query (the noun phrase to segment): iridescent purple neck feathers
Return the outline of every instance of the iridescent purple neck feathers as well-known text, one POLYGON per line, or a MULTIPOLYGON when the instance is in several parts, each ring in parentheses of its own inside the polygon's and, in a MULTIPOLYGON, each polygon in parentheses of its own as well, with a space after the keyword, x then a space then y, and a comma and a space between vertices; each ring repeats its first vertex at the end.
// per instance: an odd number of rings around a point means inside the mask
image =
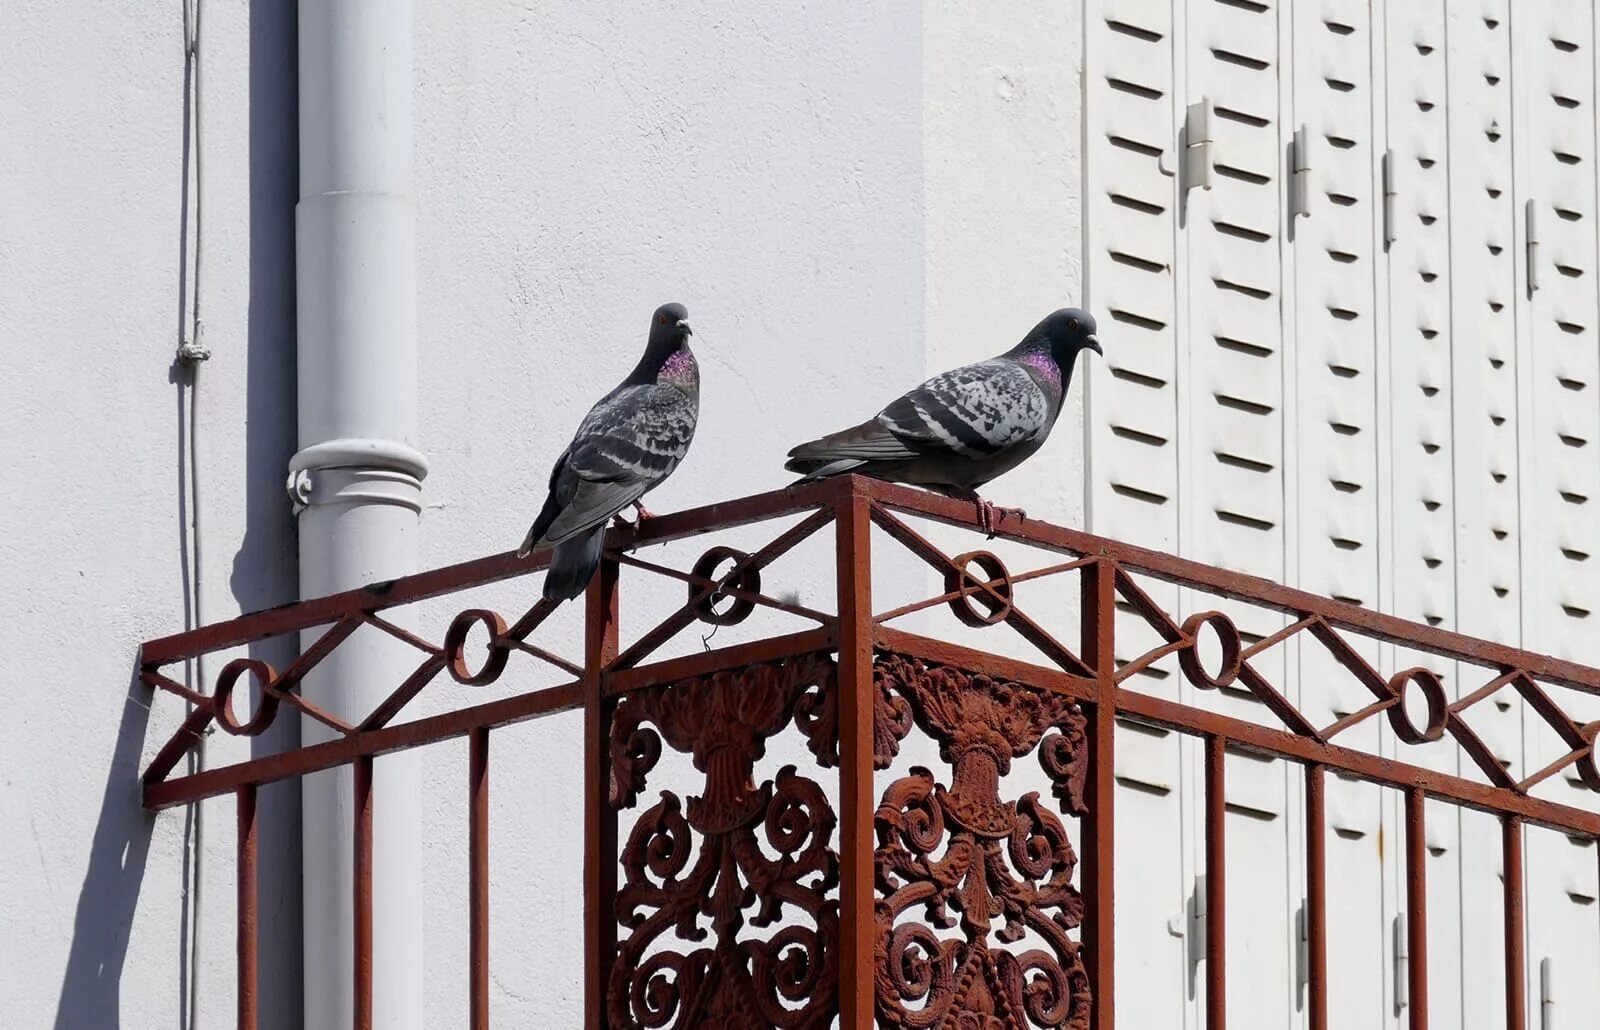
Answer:
POLYGON ((1039 381, 1049 386, 1053 392, 1059 393, 1063 386, 1063 374, 1062 369, 1050 352, 1048 346, 1024 350, 1016 359, 1029 369, 1039 381))
POLYGON ((657 373, 657 380, 683 388, 697 388, 699 381, 697 362, 690 348, 685 344, 670 353, 662 363, 657 373))

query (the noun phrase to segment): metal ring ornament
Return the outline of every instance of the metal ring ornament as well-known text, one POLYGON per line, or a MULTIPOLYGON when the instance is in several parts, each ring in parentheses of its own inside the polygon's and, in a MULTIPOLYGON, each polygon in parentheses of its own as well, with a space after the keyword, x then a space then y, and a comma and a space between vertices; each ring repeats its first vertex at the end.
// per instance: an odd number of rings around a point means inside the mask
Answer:
POLYGON ((1229 617, 1217 610, 1194 613, 1183 623, 1182 630, 1186 643, 1179 653, 1180 667, 1189 681, 1198 689, 1218 689, 1233 686, 1242 669, 1241 640, 1238 630, 1229 617), (1217 638, 1222 651, 1222 661, 1216 676, 1209 674, 1202 665, 1198 651, 1199 631, 1209 624, 1217 638))
POLYGON ((220 673, 212 700, 215 717, 225 732, 231 735, 251 737, 261 734, 271 725, 277 714, 279 699, 271 690, 278 677, 274 669, 268 662, 247 658, 238 658, 229 662, 220 673), (233 712, 232 695, 239 679, 248 671, 261 690, 260 702, 253 716, 246 723, 240 723, 233 712))
MULTIPOLYGON (((725 561, 737 565, 750 557, 747 553, 728 546, 718 545, 707 550, 695 563, 692 572, 695 579, 688 584, 688 593, 695 617, 705 623, 718 626, 730 626, 744 622, 754 611, 756 602, 744 597, 733 597, 731 606, 724 611, 717 611, 716 602, 727 595, 717 590, 700 597, 703 581, 718 582, 717 570, 725 561)), ((761 590, 760 570, 744 566, 727 586, 752 594, 759 594, 761 590)))
POLYGON ((945 592, 959 594, 948 601, 949 608, 959 621, 972 628, 992 626, 1004 621, 1013 611, 1011 578, 1005 565, 994 553, 986 551, 972 551, 960 554, 953 559, 953 567, 945 574, 945 592), (981 612, 973 603, 973 596, 982 599, 989 612, 981 612), (970 569, 975 564, 984 578, 977 578, 970 569), (985 583, 993 583, 993 587, 986 587, 985 583))
POLYGON ((1448 717, 1447 701, 1441 680, 1435 672, 1423 667, 1414 667, 1397 672, 1388 682, 1388 689, 1396 702, 1388 710, 1389 721, 1398 739, 1409 745, 1435 742, 1443 737, 1448 717), (1425 728, 1418 730, 1405 707, 1406 688, 1413 683, 1417 684, 1422 691, 1428 707, 1428 715, 1425 728))
POLYGON ((504 671, 509 655, 510 648, 503 641, 508 625, 498 613, 485 609, 466 609, 456 615, 447 631, 444 642, 444 648, 450 674, 459 683, 471 686, 487 685, 496 681, 504 671), (466 659, 465 648, 467 638, 474 626, 482 624, 489 631, 488 656, 482 668, 473 674, 466 659))

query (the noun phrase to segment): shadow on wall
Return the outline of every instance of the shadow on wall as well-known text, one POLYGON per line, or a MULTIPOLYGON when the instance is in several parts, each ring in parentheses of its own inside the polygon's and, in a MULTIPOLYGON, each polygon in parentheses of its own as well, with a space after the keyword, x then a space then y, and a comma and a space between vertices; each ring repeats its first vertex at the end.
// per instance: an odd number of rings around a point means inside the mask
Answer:
MULTIPOLYGON (((208 368, 236 376, 242 363, 245 383, 244 534, 233 560, 228 585, 240 611, 252 611, 295 600, 298 590, 293 520, 282 485, 296 442, 294 211, 298 192, 296 6, 276 0, 251 0, 249 20, 249 307, 244 348, 220 343, 208 368)), ((133 669, 74 920, 72 942, 56 1011, 55 1030, 113 1030, 121 1026, 121 980, 156 818, 180 818, 175 812, 160 816, 142 810, 140 779, 151 693, 133 669)), ((262 788, 258 803, 261 898, 259 928, 261 1026, 296 1027, 302 1022, 301 978, 300 801, 298 783, 290 781, 262 788)), ((179 448, 174 458, 179 569, 191 568, 187 374, 174 366, 179 448)), ((186 129, 181 155, 178 296, 179 335, 188 307, 188 219, 192 194, 190 134, 186 129)), ((182 1026, 187 1024, 186 1002, 190 979, 187 845, 178 889, 185 894, 179 955, 171 966, 182 1026)), ((298 720, 285 717, 252 743, 253 758, 299 746, 298 720)), ((216 980, 234 977, 232 961, 212 959, 199 972, 205 997, 232 997, 216 980)), ((293 638, 254 646, 250 654, 283 669, 297 653, 293 638)), ((232 889, 232 867, 204 869, 204 890, 210 900, 232 889)), ((238 414, 201 398, 201 425, 216 426, 238 414)), ((196 622, 187 574, 181 584, 186 625, 196 622)), ((204 570, 209 583, 219 583, 220 564, 213 559, 204 570)), ((183 124, 192 124, 186 76, 183 124)), ((230 898, 207 909, 213 913, 233 911, 230 898)), ((209 690, 218 670, 212 663, 204 687, 209 690)), ((212 861, 227 852, 208 847, 212 861)))
MULTIPOLYGON (((297 445, 296 380, 295 209, 298 196, 297 5, 276 0, 252 0, 249 19, 249 306, 247 328, 244 534, 233 560, 229 586, 240 610, 248 612, 296 600, 298 576, 293 514, 283 487, 288 465, 297 445)), ((302 930, 300 782, 291 779, 262 787, 258 794, 259 885, 258 932, 260 1026, 298 1028, 303 1018, 301 947, 302 930)), ((285 716, 252 742, 252 758, 299 747, 299 719, 285 716)), ((297 640, 292 636, 252 646, 250 655, 283 670, 298 653, 297 640)), ((232 964, 225 961, 201 972, 203 976, 232 978, 232 964)))
POLYGON ((75 912, 71 947, 57 1008, 54 1030, 80 1030, 87 1027, 112 1028, 119 1026, 120 985, 131 923, 140 893, 155 817, 141 806, 140 765, 150 712, 145 700, 148 693, 134 668, 125 700, 90 853, 88 867, 75 912))

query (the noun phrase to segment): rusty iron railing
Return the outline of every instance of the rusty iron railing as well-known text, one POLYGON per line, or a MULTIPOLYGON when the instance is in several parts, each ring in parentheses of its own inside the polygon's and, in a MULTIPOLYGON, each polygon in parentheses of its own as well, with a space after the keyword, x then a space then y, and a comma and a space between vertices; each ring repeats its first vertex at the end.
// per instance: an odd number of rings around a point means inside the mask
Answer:
MULTIPOLYGON (((238 1026, 256 1027, 257 787, 348 764, 356 780, 356 913, 357 1027, 370 1026, 373 757, 462 736, 469 737, 470 1025, 488 1026, 488 738, 497 727, 573 709, 584 710, 585 992, 589 1026, 827 1026, 929 1026, 970 1012, 1005 1026, 1114 1026, 1114 722, 1122 718, 1203 740, 1205 865, 1225 869, 1225 751, 1267 755, 1304 766, 1310 1027, 1328 1028, 1324 783, 1330 772, 1403 792, 1412 1030, 1428 1026, 1424 799, 1491 812, 1503 825, 1506 1026, 1522 1028, 1524 1007, 1522 828, 1527 823, 1600 840, 1600 815, 1538 797, 1535 786, 1572 766, 1590 790, 1600 790, 1593 749, 1600 723, 1578 724, 1553 699, 1550 687, 1600 695, 1597 670, 1407 621, 1183 559, 1031 520, 1006 523, 1000 536, 1049 562, 1014 575, 990 546, 950 556, 916 526, 975 530, 972 505, 866 479, 843 478, 678 513, 612 532, 602 570, 587 594, 581 661, 529 642, 555 609, 541 600, 512 622, 485 607, 461 610, 437 644, 386 619, 384 611, 541 570, 544 558, 500 554, 147 642, 141 652, 144 682, 191 702, 193 711, 143 774, 145 803, 156 810, 232 793, 238 798, 238 1026), (418 667, 372 712, 353 722, 313 706, 295 689, 308 672, 363 626, 416 648, 418 667), (1373 700, 1327 726, 1315 726, 1262 669, 1262 656, 1293 641, 1323 649, 1373 700), (334 730, 334 740, 187 775, 172 775, 200 732, 215 723, 229 735, 259 735, 285 706, 334 730), (1467 722, 1470 711, 1508 689, 1552 728, 1566 750, 1518 780, 1467 722), (562 684, 402 722, 407 705, 443 672, 463 684, 495 683, 514 654, 560 672, 562 684), (831 526, 838 576, 832 613, 762 587, 761 570, 831 526), (205 653, 327 626, 284 671, 245 657, 226 664, 210 696, 190 690, 161 669, 205 653), (1247 692, 1263 703, 1277 726, 1232 717, 1135 689, 1137 673, 1173 659, 1193 687, 1247 692), (884 611, 874 610, 874 530, 944 578, 943 591, 884 611), (1451 738, 1481 776, 1452 775, 1336 740, 1381 714, 1402 749, 1451 738), (763 611, 781 612, 813 627, 672 658, 663 647, 696 622, 729 627, 763 611), (1283 629, 1249 641, 1219 610, 1176 617, 1151 597, 1151 580, 1283 615, 1283 629), (618 639, 623 574, 686 582, 688 599, 629 642, 618 639), (785 519, 791 524, 753 552, 718 543, 687 571, 638 558, 640 547, 785 519), (1361 641, 1388 642, 1482 671, 1482 685, 1449 702, 1438 672, 1420 666, 1385 676, 1361 653, 1361 641), (1029 660, 899 628, 911 614, 948 611, 979 636, 1007 628, 1032 649, 1029 660), (697 796, 665 791, 621 834, 618 817, 638 805, 665 747, 693 757, 697 796), (1069 634, 1017 601, 1026 582, 1074 581, 1077 613, 1069 634), (754 771, 768 741, 789 727, 836 784, 789 765, 758 782, 754 771), (943 778, 922 767, 879 785, 914 728, 939 745, 943 778), (1002 799, 1002 773, 1034 754, 1052 795, 1002 799), (1119 618, 1158 640, 1145 654, 1118 654, 1119 618), (248 674, 262 696, 248 720, 237 717, 232 694, 248 674), (466 641, 486 629, 488 655, 475 667, 466 641), (1422 722, 1408 712, 1408 694, 1426 707, 1422 722)), ((1226 1026, 1226 877, 1212 874, 1205 889, 1207 1026, 1226 1026)))

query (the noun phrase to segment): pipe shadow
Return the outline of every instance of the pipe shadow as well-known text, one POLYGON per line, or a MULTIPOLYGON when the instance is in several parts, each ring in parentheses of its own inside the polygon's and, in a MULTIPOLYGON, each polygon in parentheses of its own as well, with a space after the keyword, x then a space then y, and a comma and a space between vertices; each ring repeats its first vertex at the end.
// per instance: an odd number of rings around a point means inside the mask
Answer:
MULTIPOLYGON (((295 521, 282 484, 297 443, 295 209, 298 198, 297 6, 276 0, 251 0, 248 23, 248 160, 249 282, 245 350, 245 478, 244 531, 231 565, 230 588, 239 610, 248 612, 292 602, 299 597, 295 521)), ((299 780, 292 779, 260 787, 257 800, 259 863, 258 937, 260 1026, 299 1027, 303 1021, 302 970, 301 812, 299 780)), ((300 719, 284 716, 251 742, 252 759, 300 747, 300 719)), ((251 645, 250 655, 283 670, 298 654, 298 639, 292 635, 251 645)))

